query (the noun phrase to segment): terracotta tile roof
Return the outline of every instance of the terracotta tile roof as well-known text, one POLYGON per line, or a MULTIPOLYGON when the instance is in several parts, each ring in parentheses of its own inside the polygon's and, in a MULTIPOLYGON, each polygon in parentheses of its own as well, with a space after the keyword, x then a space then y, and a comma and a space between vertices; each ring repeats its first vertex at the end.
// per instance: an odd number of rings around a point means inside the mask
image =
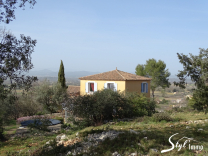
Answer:
POLYGON ((67 89, 67 92, 70 93, 76 93, 80 92, 80 86, 77 86, 69 85, 67 89))
POLYGON ((116 69, 116 70, 111 71, 98 74, 82 77, 78 78, 81 80, 114 80, 118 81, 131 80, 151 80, 151 78, 145 77, 144 76, 140 76, 133 74, 121 71, 116 69))

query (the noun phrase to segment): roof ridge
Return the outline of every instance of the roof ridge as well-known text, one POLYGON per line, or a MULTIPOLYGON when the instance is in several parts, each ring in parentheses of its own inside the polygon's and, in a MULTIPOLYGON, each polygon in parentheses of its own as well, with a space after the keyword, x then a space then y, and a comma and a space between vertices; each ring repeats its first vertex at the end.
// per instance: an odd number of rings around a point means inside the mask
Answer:
POLYGON ((116 70, 119 75, 125 80, 124 76, 120 75, 122 74, 117 71, 119 70, 116 70))

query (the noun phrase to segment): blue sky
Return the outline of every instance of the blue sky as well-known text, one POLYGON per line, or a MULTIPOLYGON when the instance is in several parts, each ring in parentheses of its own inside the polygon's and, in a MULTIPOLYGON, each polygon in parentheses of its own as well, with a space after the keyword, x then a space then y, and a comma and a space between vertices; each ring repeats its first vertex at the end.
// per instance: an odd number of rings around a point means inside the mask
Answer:
POLYGON ((63 60, 65 71, 86 71, 103 72, 117 69, 128 72, 134 72, 137 64, 145 64, 147 60, 153 58, 164 61, 172 75, 177 74, 178 70, 182 70, 182 65, 180 64, 176 53, 182 53, 187 55, 191 53, 195 55, 199 55, 199 48, 207 48, 208 38, 208 10, 207 12, 208 1, 180 0, 169 1, 161 0, 102 0, 80 0, 76 1, 68 0, 38 0, 33 10, 28 7, 24 10, 18 8, 15 13, 16 19, 8 25, 2 24, 16 36, 23 34, 37 40, 37 44, 35 51, 32 55, 32 61, 34 65, 34 70, 47 69, 58 71, 60 64, 60 60, 63 60))

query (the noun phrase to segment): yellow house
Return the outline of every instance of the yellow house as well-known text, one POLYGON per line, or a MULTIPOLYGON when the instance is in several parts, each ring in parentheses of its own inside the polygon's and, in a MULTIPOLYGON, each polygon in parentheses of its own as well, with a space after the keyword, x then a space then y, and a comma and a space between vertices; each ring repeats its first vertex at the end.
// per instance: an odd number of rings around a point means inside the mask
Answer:
POLYGON ((121 71, 116 69, 116 70, 111 71, 93 75, 82 77, 78 78, 80 79, 80 95, 90 94, 94 94, 92 93, 103 89, 111 89, 115 91, 134 92, 142 93, 146 93, 146 97, 150 97, 150 84, 151 78, 140 76, 133 74, 121 71))

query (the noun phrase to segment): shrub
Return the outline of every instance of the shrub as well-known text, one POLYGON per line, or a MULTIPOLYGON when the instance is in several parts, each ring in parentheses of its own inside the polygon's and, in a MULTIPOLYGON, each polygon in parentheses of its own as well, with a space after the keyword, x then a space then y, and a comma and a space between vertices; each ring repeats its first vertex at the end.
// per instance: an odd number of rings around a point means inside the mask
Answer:
POLYGON ((72 122, 73 126, 74 131, 75 130, 79 130, 89 126, 93 124, 92 122, 91 124, 91 121, 87 119, 77 120, 74 119, 76 118, 71 117, 67 119, 71 122, 72 122))
POLYGON ((40 103, 44 108, 52 114, 53 113, 57 112, 62 109, 60 104, 66 101, 68 95, 67 94, 66 89, 63 89, 60 83, 55 83, 51 86, 50 82, 46 80, 42 82, 43 83, 35 88, 36 101, 40 103))
POLYGON ((153 115, 153 120, 157 122, 159 122, 163 120, 168 121, 172 121, 173 120, 169 114, 164 112, 162 113, 157 113, 153 115))
POLYGON ((132 111, 132 115, 136 117, 140 117, 146 115, 150 116, 154 113, 155 113, 156 102, 152 99, 150 97, 150 99, 145 96, 142 94, 139 95, 138 93, 128 93, 127 92, 126 97, 128 100, 128 102, 131 106, 133 113, 132 111))
POLYGON ((94 124, 96 125, 103 122, 105 120, 112 120, 117 118, 132 117, 130 105, 128 103, 127 99, 119 92, 115 92, 109 89, 103 89, 105 90, 98 91, 91 95, 78 96, 74 101, 74 106, 73 108, 74 114, 80 117, 90 121, 94 124))

